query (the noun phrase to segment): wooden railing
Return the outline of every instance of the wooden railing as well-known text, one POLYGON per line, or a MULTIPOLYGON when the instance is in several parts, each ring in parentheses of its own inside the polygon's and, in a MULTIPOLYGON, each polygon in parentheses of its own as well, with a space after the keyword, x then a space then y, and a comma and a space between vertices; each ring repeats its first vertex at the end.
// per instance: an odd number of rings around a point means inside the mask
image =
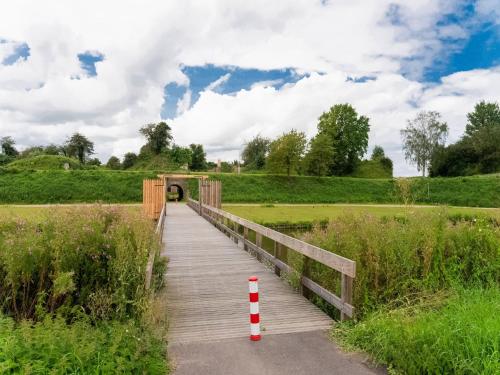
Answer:
MULTIPOLYGON (((163 241, 163 230, 165 221, 166 213, 166 205, 164 204, 159 217, 155 230, 155 234, 157 237, 161 245, 163 241)), ((148 260, 146 267, 145 285, 146 289, 150 289, 155 255, 154 251, 151 251, 149 255, 148 260)))
POLYGON ((284 272, 290 273, 294 270, 276 255, 281 253, 284 247, 290 249, 308 258, 316 261, 341 273, 341 296, 339 297, 304 275, 301 276, 300 284, 340 310, 342 320, 354 316, 354 308, 352 304, 353 294, 353 281, 356 275, 356 262, 266 227, 211 206, 204 205, 200 208, 199 202, 189 198, 188 205, 194 210, 205 218, 220 230, 233 239, 239 246, 248 251, 252 251, 257 254, 259 258, 267 260, 274 265, 277 274, 284 272), (274 242, 274 255, 266 251, 262 246, 263 237, 267 237, 274 242), (249 230, 255 231, 255 243, 249 240, 249 230), (242 233, 239 232, 242 226, 242 233))

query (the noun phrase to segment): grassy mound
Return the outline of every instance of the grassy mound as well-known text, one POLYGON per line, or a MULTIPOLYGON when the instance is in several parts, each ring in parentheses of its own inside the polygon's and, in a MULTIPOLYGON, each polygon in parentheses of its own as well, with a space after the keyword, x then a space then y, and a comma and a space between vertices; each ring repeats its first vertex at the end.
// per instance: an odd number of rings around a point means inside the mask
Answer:
POLYGON ((68 164, 70 169, 74 170, 78 169, 82 169, 82 165, 76 159, 63 156, 53 155, 40 155, 38 156, 16 160, 6 166, 9 168, 20 170, 64 170, 64 165, 68 164))
POLYGON ((392 178, 392 171, 390 168, 386 168, 380 161, 376 160, 362 160, 359 164, 355 170, 351 175, 351 177, 362 178, 392 178))
POLYGON ((34 204, 57 203, 91 203, 96 202, 119 203, 142 202, 142 180, 148 178, 156 178, 157 174, 152 172, 104 171, 99 170, 55 171, 16 172, 0 170, 0 203, 21 203, 34 204))
POLYGON ((164 172, 173 171, 179 171, 180 165, 171 161, 168 155, 162 154, 158 155, 148 155, 140 156, 136 162, 133 167, 129 168, 132 170, 143 170, 166 171, 164 172))
MULTIPOLYGON (((212 178, 221 180, 223 184, 223 202, 260 203, 401 203, 400 191, 394 179, 372 179, 345 177, 322 177, 255 175, 213 174, 212 178)), ((146 178, 156 178, 158 171, 120 171, 98 170, 52 171, 19 171, 0 168, 0 203, 75 203, 100 201, 110 203, 142 202, 142 180, 146 178)), ((493 177, 441 178, 411 178, 411 200, 417 203, 428 204, 442 204, 458 206, 500 207, 500 176, 493 177)), ((191 196, 197 197, 197 180, 189 180, 191 196)))

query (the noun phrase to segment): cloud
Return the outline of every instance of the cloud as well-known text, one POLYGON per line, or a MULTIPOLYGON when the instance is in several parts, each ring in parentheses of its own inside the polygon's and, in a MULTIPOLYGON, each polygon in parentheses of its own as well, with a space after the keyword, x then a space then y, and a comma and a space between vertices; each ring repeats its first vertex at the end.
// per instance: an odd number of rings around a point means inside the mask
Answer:
MULTIPOLYGON (((127 151, 137 151, 143 141, 137 131, 142 125, 159 120, 164 105, 165 85, 174 82, 186 88, 189 80, 181 69, 186 66, 203 66, 207 64, 265 70, 293 68, 299 75, 297 81, 275 87, 269 83, 256 83, 229 95, 220 92, 222 81, 202 92, 194 105, 191 97, 197 93, 186 90, 175 104, 178 117, 172 120, 177 143, 205 142, 211 158, 223 153, 229 158, 236 157, 243 141, 260 132, 267 136, 274 136, 294 126, 313 135, 318 115, 337 102, 352 102, 360 112, 372 118, 371 144, 384 144, 395 159, 397 173, 413 173, 403 163, 399 150, 399 128, 420 108, 439 107, 454 125, 453 137, 463 126, 462 112, 470 108, 477 99, 499 97, 484 82, 489 79, 495 82, 498 72, 494 69, 448 76, 441 83, 430 85, 420 83, 424 70, 469 36, 468 27, 445 19, 463 9, 464 1, 426 0, 411 2, 401 0, 357 1, 245 1, 241 0, 167 1, 112 0, 104 2, 95 0, 67 2, 18 0, 4 4, 0 13, 0 38, 29 46, 29 57, 15 60, 11 65, 0 64, 0 133, 14 136, 21 147, 40 143, 61 142, 74 131, 80 131, 94 138, 99 158, 106 159, 112 154, 120 156, 127 151), (86 51, 98 51, 105 59, 95 64, 91 76, 77 57, 86 51), (363 82, 346 81, 348 77, 372 77, 376 79, 363 82)), ((493 1, 481 0, 481 17, 491 17, 493 1)), ((14 46, 0 43, 0 60, 15 53, 14 46)))

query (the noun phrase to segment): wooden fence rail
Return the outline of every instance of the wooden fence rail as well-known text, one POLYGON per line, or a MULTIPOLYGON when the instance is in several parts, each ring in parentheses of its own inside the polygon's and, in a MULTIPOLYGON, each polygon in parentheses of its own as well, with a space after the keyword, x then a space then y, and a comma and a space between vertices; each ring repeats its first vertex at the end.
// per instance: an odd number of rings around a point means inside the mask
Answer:
POLYGON ((277 273, 286 272, 293 272, 292 268, 276 256, 285 247, 316 261, 341 273, 341 296, 339 297, 304 275, 301 276, 301 284, 306 288, 322 298, 340 310, 342 320, 354 316, 354 309, 352 305, 353 293, 353 281, 356 275, 356 262, 302 241, 227 212, 215 207, 205 204, 200 205, 198 201, 188 198, 188 205, 236 242, 240 246, 257 254, 259 258, 267 260, 274 265, 277 273), (262 248, 262 237, 266 237, 274 241, 275 256, 271 254, 262 248), (249 229, 255 232, 255 243, 251 242, 248 237, 249 229), (239 233, 240 225, 243 229, 243 234, 239 233))

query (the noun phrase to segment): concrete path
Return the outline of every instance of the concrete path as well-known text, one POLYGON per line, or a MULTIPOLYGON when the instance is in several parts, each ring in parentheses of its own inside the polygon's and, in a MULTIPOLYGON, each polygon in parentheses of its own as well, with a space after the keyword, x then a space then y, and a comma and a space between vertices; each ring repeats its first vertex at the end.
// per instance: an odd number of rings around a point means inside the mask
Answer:
POLYGON ((174 374, 335 374, 371 374, 375 371, 368 368, 359 359, 340 352, 326 337, 326 332, 332 323, 331 319, 302 296, 294 291, 272 272, 184 204, 168 203, 164 233, 165 253, 169 258, 167 277, 167 292, 169 319, 169 356, 175 369, 174 374), (248 278, 251 274, 259 277, 260 314, 263 338, 260 342, 249 342, 249 331, 248 278))

